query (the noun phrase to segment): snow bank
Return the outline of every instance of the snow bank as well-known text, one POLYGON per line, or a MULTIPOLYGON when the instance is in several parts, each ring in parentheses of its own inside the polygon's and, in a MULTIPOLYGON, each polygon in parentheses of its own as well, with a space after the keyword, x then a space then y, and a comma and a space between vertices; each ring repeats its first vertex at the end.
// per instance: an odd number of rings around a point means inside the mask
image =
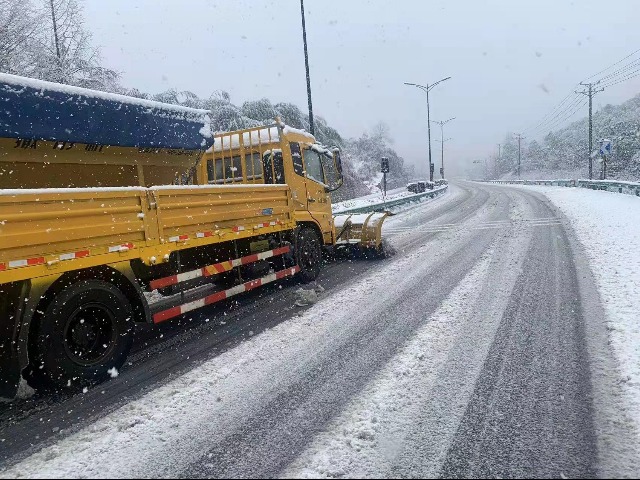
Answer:
POLYGON ((418 201, 423 202, 431 199, 426 195, 431 192, 442 194, 441 190, 447 187, 442 187, 417 194, 408 191, 404 186, 387 192, 386 201, 384 197, 380 192, 369 195, 335 203, 331 206, 334 214, 347 213, 356 209, 379 206, 385 202, 388 203, 387 210, 393 213, 399 213, 414 207, 418 201), (400 202, 400 206, 393 203, 405 198, 407 202, 400 202), (416 200, 410 198, 415 196, 416 200))
POLYGON ((568 218, 585 250, 598 287, 605 312, 610 341, 619 364, 623 388, 630 403, 631 414, 640 432, 640 221, 640 198, 616 193, 575 188, 551 187, 519 187, 543 192, 568 218))

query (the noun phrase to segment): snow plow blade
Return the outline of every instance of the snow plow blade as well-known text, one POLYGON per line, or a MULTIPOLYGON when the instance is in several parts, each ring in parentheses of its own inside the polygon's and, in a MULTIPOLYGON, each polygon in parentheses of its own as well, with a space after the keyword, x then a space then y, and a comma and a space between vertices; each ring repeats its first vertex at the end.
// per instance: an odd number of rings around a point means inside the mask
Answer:
POLYGON ((335 248, 347 248, 358 253, 362 253, 366 255, 372 255, 376 257, 385 257, 385 252, 384 243, 382 237, 382 229, 383 223, 390 212, 373 212, 375 213, 357 214, 351 214, 335 215, 334 222, 337 234, 335 248))

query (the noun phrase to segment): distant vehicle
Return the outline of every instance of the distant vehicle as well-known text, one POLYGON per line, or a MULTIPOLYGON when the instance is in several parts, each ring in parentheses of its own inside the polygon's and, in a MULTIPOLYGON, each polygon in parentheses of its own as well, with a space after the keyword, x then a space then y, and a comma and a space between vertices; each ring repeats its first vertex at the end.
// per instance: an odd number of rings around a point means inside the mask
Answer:
POLYGON ((435 185, 434 183, 426 180, 421 180, 407 184, 407 190, 415 194, 423 193, 429 190, 433 190, 435 185))

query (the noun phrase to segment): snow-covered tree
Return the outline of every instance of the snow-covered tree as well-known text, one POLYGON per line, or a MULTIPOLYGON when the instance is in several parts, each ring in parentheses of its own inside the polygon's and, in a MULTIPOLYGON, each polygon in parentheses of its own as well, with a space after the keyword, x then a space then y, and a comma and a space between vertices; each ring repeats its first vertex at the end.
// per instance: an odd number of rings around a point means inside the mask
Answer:
POLYGON ((14 74, 33 75, 37 62, 34 62, 34 55, 38 56, 38 50, 41 45, 39 32, 41 15, 34 6, 31 0, 0 0, 0 71, 14 74))
POLYGON ((82 7, 78 0, 0 0, 0 71, 61 83, 108 91, 123 91, 118 83, 119 77, 117 72, 102 65, 99 51, 91 42, 91 35, 84 23, 82 7))

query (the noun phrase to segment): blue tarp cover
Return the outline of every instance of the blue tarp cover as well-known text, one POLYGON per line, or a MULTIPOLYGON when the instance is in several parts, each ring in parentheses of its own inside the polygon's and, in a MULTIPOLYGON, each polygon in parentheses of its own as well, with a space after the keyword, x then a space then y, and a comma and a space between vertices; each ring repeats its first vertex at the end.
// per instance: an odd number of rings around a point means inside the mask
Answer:
POLYGON ((30 79, 6 74, 0 74, 0 138, 18 138, 144 148, 160 148, 194 150, 204 150, 214 143, 207 124, 208 119, 206 111, 170 105, 30 79))

